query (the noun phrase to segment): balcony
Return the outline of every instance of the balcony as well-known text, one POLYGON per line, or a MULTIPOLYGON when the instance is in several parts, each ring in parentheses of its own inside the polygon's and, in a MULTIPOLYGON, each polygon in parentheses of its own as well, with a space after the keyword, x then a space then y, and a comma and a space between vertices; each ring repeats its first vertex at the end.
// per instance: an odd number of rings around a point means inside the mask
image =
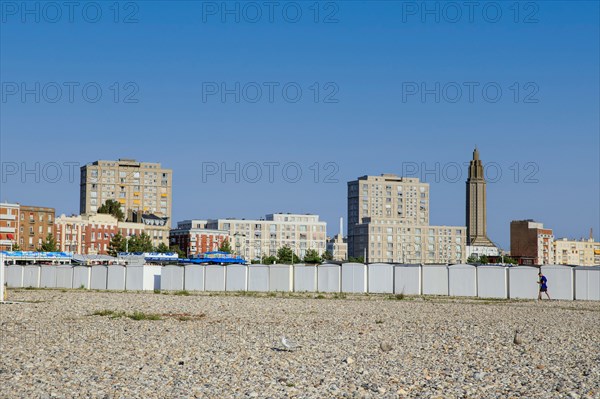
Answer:
POLYGON ((0 214, 0 220, 16 220, 16 215, 8 214, 0 214))

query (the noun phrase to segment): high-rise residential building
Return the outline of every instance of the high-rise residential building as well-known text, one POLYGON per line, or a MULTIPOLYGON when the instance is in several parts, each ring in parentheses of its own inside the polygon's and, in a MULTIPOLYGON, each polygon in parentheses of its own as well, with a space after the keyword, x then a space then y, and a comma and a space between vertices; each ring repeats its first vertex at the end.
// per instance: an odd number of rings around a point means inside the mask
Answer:
POLYGON ((554 238, 552 229, 545 229, 542 223, 529 220, 511 221, 510 228, 511 255, 519 264, 528 265, 541 265, 554 263, 555 259, 554 250, 554 238))
POLYGON ((13 249, 14 245, 19 243, 20 237, 19 235, 20 205, 15 203, 8 203, 4 202, 0 204, 0 250, 4 251, 13 249))
POLYGON ((295 254, 301 258, 305 256, 307 249, 315 249, 320 255, 326 251, 326 222, 319 221, 319 215, 307 214, 291 214, 277 213, 268 215, 263 219, 232 219, 190 220, 181 222, 177 229, 171 232, 172 243, 177 234, 180 227, 211 230, 213 235, 228 233, 231 247, 234 252, 248 260, 257 260, 265 256, 276 256, 279 248, 286 247, 291 248, 295 254))
POLYGON ((188 257, 211 251, 216 251, 222 245, 225 240, 232 241, 228 231, 223 230, 211 229, 206 228, 207 220, 185 220, 177 223, 177 228, 170 230, 169 237, 170 245, 179 247, 188 257))
POLYGON ((364 257, 366 262, 413 263, 457 263, 466 261, 466 228, 462 226, 429 226, 429 184, 420 182, 418 178, 407 178, 389 174, 383 174, 379 176, 363 176, 354 181, 348 182, 348 256, 356 258, 364 257))
POLYGON ((19 246, 21 250, 32 251, 39 249, 49 234, 53 234, 53 230, 55 215, 55 208, 20 205, 19 228, 19 246))
POLYGON ((119 222, 114 216, 107 214, 83 215, 65 216, 64 214, 55 218, 54 227, 54 232, 59 250, 83 254, 106 254, 112 237, 119 233, 126 238, 144 233, 148 235, 154 248, 161 244, 168 245, 169 229, 166 217, 161 219, 153 215, 145 215, 140 223, 124 222, 119 222))
POLYGON ((468 244, 471 248, 469 252, 478 253, 489 255, 498 253, 496 247, 487 236, 487 211, 486 182, 484 172, 484 167, 479 157, 479 152, 476 147, 473 153, 473 158, 470 162, 466 184, 466 220, 468 244), (493 248, 495 253, 490 253, 489 248, 493 248), (482 247, 479 251, 476 247, 482 247))
POLYGON ((137 162, 131 159, 120 159, 116 161, 100 160, 81 167, 80 190, 80 214, 95 214, 100 206, 110 199, 117 201, 121 204, 123 212, 127 216, 134 212, 141 214, 150 213, 162 217, 171 218, 172 200, 172 170, 162 168, 160 163, 137 162))

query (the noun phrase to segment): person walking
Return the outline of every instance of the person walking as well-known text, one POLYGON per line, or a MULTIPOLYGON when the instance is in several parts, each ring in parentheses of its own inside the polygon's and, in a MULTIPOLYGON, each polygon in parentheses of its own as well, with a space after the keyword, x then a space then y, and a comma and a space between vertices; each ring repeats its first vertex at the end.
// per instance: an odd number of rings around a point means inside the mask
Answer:
POLYGON ((547 281, 548 281, 546 277, 542 274, 541 269, 538 274, 539 279, 538 282, 539 286, 540 284, 539 291, 538 300, 542 300, 542 293, 545 293, 548 299, 550 299, 550 297, 548 293, 547 281))

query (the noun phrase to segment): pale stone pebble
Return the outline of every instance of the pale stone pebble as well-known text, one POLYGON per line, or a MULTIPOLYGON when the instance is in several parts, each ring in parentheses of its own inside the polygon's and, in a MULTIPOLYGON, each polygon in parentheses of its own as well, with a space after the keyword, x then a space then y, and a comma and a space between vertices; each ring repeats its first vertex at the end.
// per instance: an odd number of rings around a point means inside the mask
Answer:
POLYGON ((348 295, 345 300, 298 298, 195 294, 190 296, 51 290, 10 290, 10 299, 27 303, 0 306, 0 397, 31 398, 380 398, 525 398, 600 399, 600 304, 593 302, 482 301, 463 299, 419 298, 415 300, 391 301, 384 296, 348 295), (170 314, 159 320, 137 320, 90 314, 102 310, 170 314), (283 334, 301 346, 293 351, 283 351, 279 339, 283 334))

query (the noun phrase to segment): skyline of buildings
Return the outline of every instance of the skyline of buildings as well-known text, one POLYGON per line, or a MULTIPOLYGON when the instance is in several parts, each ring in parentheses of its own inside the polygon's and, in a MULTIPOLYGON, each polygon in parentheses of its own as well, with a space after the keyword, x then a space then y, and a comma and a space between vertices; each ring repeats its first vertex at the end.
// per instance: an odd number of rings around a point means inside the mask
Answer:
MULTIPOLYGON (((274 256, 280 247, 287 246, 302 258, 310 248, 321 254, 328 250, 336 260, 364 257, 366 262, 429 263, 461 263, 472 255, 498 256, 499 250, 487 235, 487 199, 484 166, 476 147, 469 165, 466 185, 465 216, 466 226, 430 226, 430 185, 416 178, 385 174, 378 176, 363 176, 348 182, 347 237, 343 236, 343 225, 337 235, 327 236, 327 224, 314 214, 278 213, 257 219, 231 218, 209 219, 185 219, 170 229, 172 209, 172 170, 163 168, 160 163, 142 162, 125 158, 95 161, 80 168, 80 215, 56 216, 54 209, 4 203, 0 208, 0 249, 7 250, 12 242, 23 250, 38 249, 49 233, 53 234, 60 249, 88 254, 105 253, 110 239, 119 231, 126 237, 144 232, 151 236, 153 244, 176 245, 189 256, 217 249, 227 238, 233 251, 249 259, 259 259, 264 256, 274 256), (120 222, 108 215, 97 214, 97 209, 109 199, 116 200, 120 205, 126 220, 120 222)), ((574 261, 592 263, 600 259, 594 252, 594 241, 554 240, 553 232, 530 220, 520 224, 515 221, 511 223, 511 252, 523 265, 553 262, 555 250, 561 255, 560 263, 574 261)))

